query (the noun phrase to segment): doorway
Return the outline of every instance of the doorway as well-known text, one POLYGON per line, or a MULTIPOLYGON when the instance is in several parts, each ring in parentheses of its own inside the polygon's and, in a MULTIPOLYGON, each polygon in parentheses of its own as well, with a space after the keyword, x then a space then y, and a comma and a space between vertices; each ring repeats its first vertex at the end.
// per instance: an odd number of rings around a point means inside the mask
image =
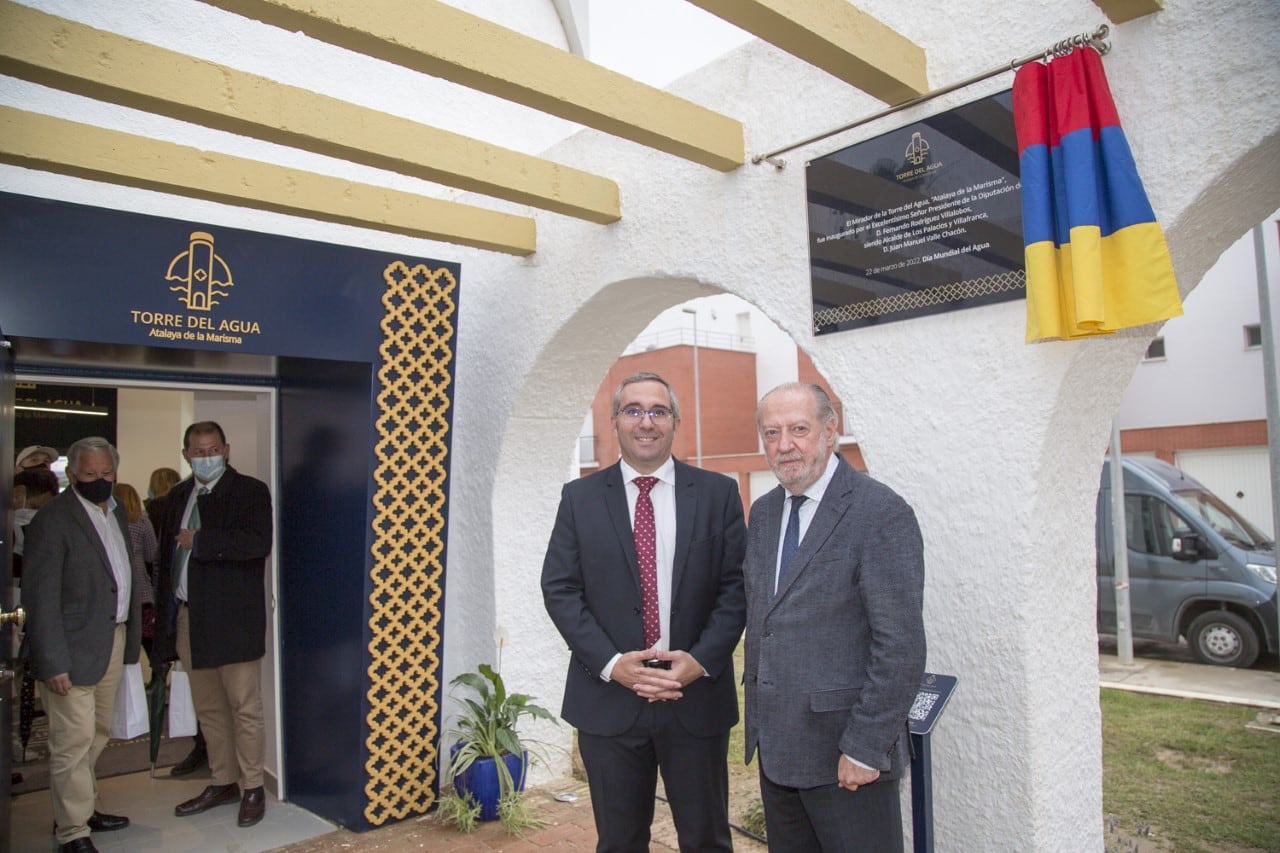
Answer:
MULTIPOLYGON (((14 422, 8 425, 20 448, 31 444, 50 445, 64 453, 71 440, 106 432, 121 454, 117 482, 129 484, 146 497, 151 471, 164 467, 176 469, 184 479, 191 472, 180 452, 184 428, 193 421, 214 420, 224 428, 231 450, 231 461, 237 470, 266 482, 273 496, 278 495, 277 390, 271 387, 141 379, 124 371, 111 376, 62 375, 53 377, 18 372, 14 422), (94 427, 100 419, 107 429, 94 427), (67 428, 77 435, 68 440, 67 428)), ((277 557, 277 546, 267 558, 265 589, 268 616, 266 654, 263 661, 263 703, 267 730, 266 759, 267 787, 279 798, 287 796, 283 765, 277 557)), ((279 539, 279 504, 274 500, 276 515, 276 546, 279 539)), ((64 454, 55 467, 60 471, 66 460, 64 454)))

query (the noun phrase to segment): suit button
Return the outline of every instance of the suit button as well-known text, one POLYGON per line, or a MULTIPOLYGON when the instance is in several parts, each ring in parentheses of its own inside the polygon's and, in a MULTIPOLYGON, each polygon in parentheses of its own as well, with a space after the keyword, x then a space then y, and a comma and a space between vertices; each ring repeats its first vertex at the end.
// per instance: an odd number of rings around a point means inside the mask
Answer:
POLYGON ((642 609, 638 607, 634 607, 633 609, 633 613, 638 615, 642 613, 642 609))

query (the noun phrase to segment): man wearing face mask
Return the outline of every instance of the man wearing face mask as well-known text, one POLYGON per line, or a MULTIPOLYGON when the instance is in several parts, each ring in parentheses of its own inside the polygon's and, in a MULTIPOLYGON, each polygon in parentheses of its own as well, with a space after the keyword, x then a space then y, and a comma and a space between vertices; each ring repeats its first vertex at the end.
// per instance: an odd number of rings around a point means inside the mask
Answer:
POLYGON ((192 467, 193 476, 172 488, 163 510, 158 560, 159 594, 155 647, 158 660, 180 658, 189 675, 193 702, 206 743, 212 782, 201 794, 176 806, 175 814, 180 817, 195 815, 224 804, 239 803, 238 826, 254 826, 265 814, 263 771, 265 743, 261 686, 261 661, 266 647, 265 560, 272 546, 273 513, 268 488, 262 481, 238 472, 229 465, 230 446, 221 427, 213 421, 193 423, 185 432, 182 454, 192 467))
POLYGON ((43 701, 49 722, 50 782, 58 842, 62 851, 95 851, 89 834, 127 827, 129 819, 96 811, 98 793, 94 767, 107 742, 123 664, 139 661, 141 632, 141 597, 133 586, 125 511, 111 496, 119 460, 117 450, 104 438, 92 437, 75 442, 69 450, 67 470, 71 487, 46 504, 26 528, 23 598, 29 616, 26 628, 32 665, 43 686, 43 701))

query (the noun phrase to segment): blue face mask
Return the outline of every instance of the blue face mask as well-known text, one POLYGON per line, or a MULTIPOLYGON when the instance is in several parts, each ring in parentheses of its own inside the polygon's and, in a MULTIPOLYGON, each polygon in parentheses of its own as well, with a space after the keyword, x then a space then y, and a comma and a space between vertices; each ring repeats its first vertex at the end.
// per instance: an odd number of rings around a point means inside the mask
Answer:
POLYGON ((188 460, 197 479, 206 483, 215 479, 225 470, 225 461, 223 456, 196 457, 188 460))

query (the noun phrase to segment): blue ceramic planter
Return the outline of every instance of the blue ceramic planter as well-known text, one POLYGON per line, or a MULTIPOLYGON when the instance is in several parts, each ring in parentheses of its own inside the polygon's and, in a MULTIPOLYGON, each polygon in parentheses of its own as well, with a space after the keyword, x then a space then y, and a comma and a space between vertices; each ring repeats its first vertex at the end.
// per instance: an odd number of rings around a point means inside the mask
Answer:
MULTIPOLYGON (((500 795, 499 775, 494 760, 488 757, 475 760, 465 772, 454 777, 455 790, 460 797, 470 793, 481 806, 479 818, 482 822, 498 819, 498 802, 500 795)), ((509 754, 503 757, 518 792, 524 790, 527 751, 520 756, 509 754)), ((455 744, 451 750, 451 759, 460 747, 455 744)))

